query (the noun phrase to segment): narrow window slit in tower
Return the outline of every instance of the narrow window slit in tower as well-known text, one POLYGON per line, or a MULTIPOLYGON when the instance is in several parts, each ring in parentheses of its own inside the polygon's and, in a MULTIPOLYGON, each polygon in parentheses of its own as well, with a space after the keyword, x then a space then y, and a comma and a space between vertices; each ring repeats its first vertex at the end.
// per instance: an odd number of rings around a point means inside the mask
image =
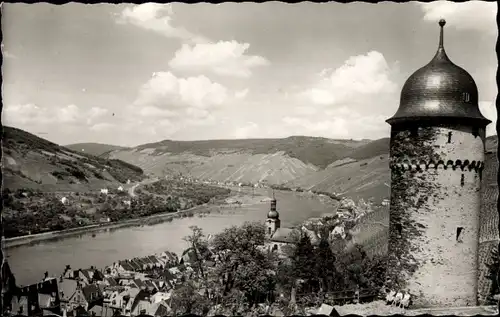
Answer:
POLYGON ((464 186, 464 174, 461 174, 461 186, 464 186))
POLYGON ((268 227, 268 232, 269 236, 271 233, 271 229, 272 228, 268 227))
POLYGON ((396 223, 398 224, 395 224, 395 227, 399 235, 403 234, 402 233, 402 225, 400 223, 396 223))
POLYGON ((470 100, 470 94, 468 93, 463 93, 463 98, 464 102, 469 102, 470 100))
POLYGON ((452 132, 449 132, 448 135, 448 139, 447 143, 451 143, 452 132))
POLYGON ((456 237, 456 241, 459 242, 463 242, 462 239, 461 233, 462 233, 464 228, 462 227, 457 227, 456 237))
POLYGON ((475 139, 479 134, 479 132, 478 128, 474 127, 476 128, 473 128, 472 133, 475 139))

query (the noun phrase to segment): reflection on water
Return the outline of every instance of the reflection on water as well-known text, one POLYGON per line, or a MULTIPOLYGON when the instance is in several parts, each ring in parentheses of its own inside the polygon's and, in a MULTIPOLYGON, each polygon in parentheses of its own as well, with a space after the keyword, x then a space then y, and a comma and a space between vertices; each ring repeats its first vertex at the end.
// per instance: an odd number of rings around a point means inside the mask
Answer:
MULTIPOLYGON (((40 242, 7 250, 11 267, 15 275, 18 284, 23 285, 35 282, 42 278, 44 272, 48 271, 50 275, 59 275, 68 263, 73 269, 84 268, 92 266, 103 267, 119 260, 161 252, 167 250, 180 253, 185 249, 186 244, 183 238, 190 233, 189 227, 195 225, 201 227, 206 235, 217 233, 230 226, 242 224, 246 221, 264 221, 269 207, 268 203, 259 203, 237 208, 211 208, 221 210, 220 213, 213 212, 202 216, 179 218, 172 221, 136 227, 113 228, 96 232, 94 238, 91 233, 84 233, 77 236, 56 238, 52 240, 40 242)), ((325 213, 334 211, 334 206, 326 205, 315 199, 302 197, 290 192, 277 192, 278 208, 283 227, 293 225, 312 217, 318 217, 325 213)))

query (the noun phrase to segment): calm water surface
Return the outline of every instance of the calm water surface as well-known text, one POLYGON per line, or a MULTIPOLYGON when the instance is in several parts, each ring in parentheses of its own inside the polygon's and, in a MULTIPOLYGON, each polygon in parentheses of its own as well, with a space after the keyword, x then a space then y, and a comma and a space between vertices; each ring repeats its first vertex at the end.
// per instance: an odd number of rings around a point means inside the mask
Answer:
MULTIPOLYGON (((224 212, 220 214, 214 213, 198 217, 175 219, 171 222, 166 222, 148 226, 123 228, 96 233, 94 238, 91 233, 73 237, 62 238, 61 240, 41 242, 35 245, 28 245, 6 250, 9 263, 15 275, 17 284, 22 285, 38 282, 47 270, 52 277, 61 274, 67 263, 74 269, 87 268, 93 265, 101 268, 116 261, 134 257, 148 255, 168 250, 180 254, 187 246, 184 237, 190 234, 189 227, 195 225, 203 229, 205 235, 217 233, 230 226, 242 224, 246 221, 265 221, 270 202, 266 202, 232 209, 227 207, 223 208, 224 212)), ((312 217, 318 217, 325 213, 335 212, 334 206, 321 203, 317 197, 308 197, 292 192, 276 192, 282 226, 294 225, 312 217)), ((255 194, 269 195, 268 190, 256 190, 255 194)))

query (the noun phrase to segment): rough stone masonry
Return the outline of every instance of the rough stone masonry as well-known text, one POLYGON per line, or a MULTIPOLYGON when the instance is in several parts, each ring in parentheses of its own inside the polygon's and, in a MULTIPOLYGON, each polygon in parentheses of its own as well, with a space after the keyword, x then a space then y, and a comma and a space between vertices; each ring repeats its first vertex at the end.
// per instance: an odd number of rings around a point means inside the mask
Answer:
POLYGON ((477 304, 477 284, 481 172, 484 165, 484 129, 475 133, 471 127, 457 125, 452 127, 436 126, 419 127, 411 129, 393 129, 391 137, 391 194, 389 246, 388 286, 393 289, 408 291, 413 296, 413 307, 454 306, 472 306, 477 304))

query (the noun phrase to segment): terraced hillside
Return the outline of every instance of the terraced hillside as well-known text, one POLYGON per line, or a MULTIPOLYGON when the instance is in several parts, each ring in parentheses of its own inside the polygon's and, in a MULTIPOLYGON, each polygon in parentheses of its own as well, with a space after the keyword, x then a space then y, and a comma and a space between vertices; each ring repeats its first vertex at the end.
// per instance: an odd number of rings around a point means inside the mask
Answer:
POLYGON ((3 152, 2 163, 4 182, 4 187, 13 190, 24 188, 29 188, 47 192, 56 191, 85 191, 102 188, 104 186, 116 186, 117 184, 142 180, 144 176, 142 169, 120 160, 99 158, 85 153, 78 153, 19 129, 10 127, 3 127, 3 152))
POLYGON ((492 260, 492 251, 498 248, 499 238, 499 217, 497 205, 498 191, 497 175, 499 166, 496 151, 486 153, 485 168, 483 172, 482 187, 482 192, 480 222, 481 223, 480 232, 479 261, 480 265, 479 282, 479 297, 482 304, 487 303, 487 299, 489 294, 492 283, 487 277, 489 272, 487 266, 492 260))
POLYGON ((380 203, 384 199, 388 199, 390 192, 390 176, 388 154, 378 155, 367 159, 357 160, 350 158, 335 162, 326 168, 297 179, 293 180, 285 185, 292 187, 299 187, 310 190, 331 192, 341 196, 351 197, 356 200, 362 198, 366 200, 372 200, 376 203, 380 203))
POLYGON ((76 152, 84 152, 84 153, 96 156, 101 156, 106 154, 111 151, 116 150, 123 150, 128 148, 120 146, 106 144, 96 143, 79 143, 75 144, 72 144, 64 146, 76 152))
POLYGON ((109 153, 109 157, 120 159, 141 167, 145 172, 159 176, 174 174, 183 174, 202 179, 209 179, 217 181, 230 181, 253 182, 265 181, 271 184, 281 184, 313 173, 327 166, 337 160, 345 158, 349 153, 356 152, 358 156, 371 155, 362 151, 363 147, 367 146, 372 141, 335 140, 322 138, 304 137, 291 137, 284 139, 215 140, 211 141, 172 141, 168 140, 156 143, 142 145, 132 149, 118 150, 109 153))

